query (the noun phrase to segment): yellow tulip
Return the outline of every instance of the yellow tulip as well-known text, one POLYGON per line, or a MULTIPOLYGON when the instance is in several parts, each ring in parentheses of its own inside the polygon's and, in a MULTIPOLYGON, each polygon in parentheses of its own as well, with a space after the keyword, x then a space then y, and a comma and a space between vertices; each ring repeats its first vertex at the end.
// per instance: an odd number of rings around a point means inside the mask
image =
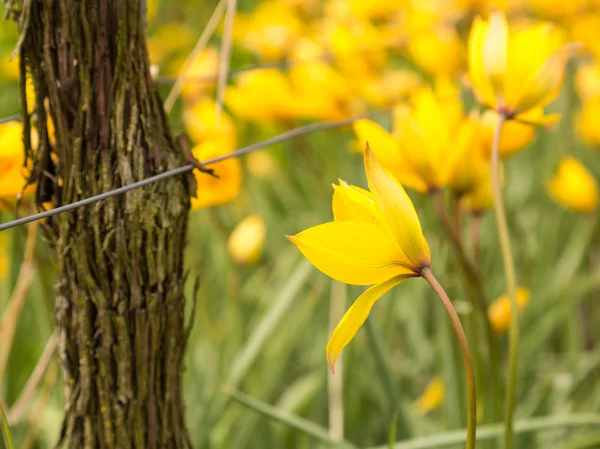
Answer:
POLYGON ((155 32, 151 33, 147 40, 147 45, 149 57, 151 63, 163 68, 170 58, 185 51, 189 52, 193 46, 195 38, 195 34, 193 30, 185 26, 180 22, 170 22, 158 28, 155 32))
MULTIPOLYGON (((501 334, 507 332, 510 322, 510 301, 508 295, 503 295, 492 302, 488 308, 488 317, 493 328, 496 332, 501 334)), ((517 302, 521 311, 529 301, 530 291, 523 287, 517 287, 517 302)))
POLYGON ((234 37, 237 43, 266 60, 280 60, 284 58, 296 39, 302 35, 304 26, 291 5, 281 2, 263 2, 249 15, 237 14, 235 19, 234 28, 235 32, 234 37))
MULTIPOLYGON (((217 49, 209 47, 191 62, 185 75, 186 80, 183 84, 181 95, 187 101, 194 101, 203 96, 215 86, 214 77, 218 70, 219 53, 217 49)), ((166 73, 169 75, 179 75, 185 64, 185 58, 173 64, 176 68, 175 73, 166 73)))
POLYGON ((265 244, 266 234, 265 222, 259 215, 251 215, 239 223, 234 229, 230 235, 228 241, 227 246, 229 254, 236 263, 244 265, 249 264, 253 264, 258 261, 262 253, 265 244))
POLYGON ((278 172, 279 168, 277 161, 273 155, 267 150, 250 152, 245 158, 245 161, 248 172, 257 177, 262 178, 271 178, 278 172))
POLYGON ((215 113, 215 102, 211 99, 206 97, 196 102, 190 107, 185 109, 183 116, 184 125, 187 133, 193 142, 201 142, 207 139, 225 139, 227 148, 233 148, 236 144, 235 128, 231 119, 226 113, 222 112, 218 122, 215 113))
POLYGON ((473 113, 462 123, 456 137, 456 146, 464 149, 460 151, 465 156, 460 158, 454 166, 449 178, 448 184, 455 194, 461 197, 473 191, 478 184, 484 180, 489 183, 489 158, 484 149, 481 138, 482 130, 480 120, 477 114, 473 113))
MULTIPOLYGON (((218 178, 202 173, 197 170, 194 171, 197 187, 196 198, 191 197, 191 206, 193 210, 227 203, 234 199, 239 193, 241 185, 241 166, 240 161, 236 158, 230 158, 214 164, 210 166, 218 176, 218 178)), ((224 155, 232 151, 233 148, 227 146, 227 141, 216 138, 206 140, 196 145, 192 150, 192 154, 201 162, 208 159, 224 155)))
POLYGON ((438 26, 433 29, 426 29, 422 31, 411 34, 407 40, 407 49, 410 59, 425 72, 435 75, 450 76, 457 74, 462 67, 464 59, 464 49, 457 32, 454 27, 447 25, 443 26, 438 26))
POLYGON ((586 6, 585 4, 587 0, 527 0, 534 12, 543 17, 558 21, 564 21, 578 13, 586 6))
POLYGON ((578 67, 575 77, 575 87, 578 94, 583 100, 592 99, 600 97, 600 66, 596 63, 591 64, 585 64, 578 67))
POLYGON ((482 214, 493 206, 493 195, 491 187, 490 175, 478 179, 478 180, 473 186, 464 196, 464 201, 469 211, 473 214, 482 214))
POLYGON ((288 119, 294 115, 295 96, 288 79, 278 69, 264 69, 245 72, 240 74, 236 78, 236 84, 227 88, 225 96, 225 102, 233 114, 245 119, 255 121, 266 121, 278 119, 288 119))
POLYGON ((368 120, 359 120, 354 125, 354 130, 362 146, 367 140, 372 144, 373 150, 384 167, 391 171, 403 185, 420 192, 432 191, 447 185, 456 165, 470 148, 471 142, 461 139, 457 139, 464 124, 461 102, 457 95, 435 95, 431 89, 422 88, 413 95, 411 107, 401 106, 394 111, 393 135, 389 133, 378 125, 368 120))
MULTIPOLYGON (((535 137, 535 128, 531 125, 515 121, 508 121, 503 124, 500 138, 499 151, 500 157, 504 158, 509 157, 519 152, 532 142, 535 137)), ((491 154, 492 143, 494 134, 499 118, 498 112, 492 110, 485 110, 481 116, 482 132, 482 138, 484 147, 487 151, 488 155, 491 154)))
POLYGON ((510 32, 505 16, 499 12, 493 12, 487 21, 478 17, 474 20, 469 37, 469 79, 480 103, 499 112, 509 118, 536 124, 546 124, 554 122, 560 118, 556 114, 545 116, 533 111, 547 105, 557 96, 563 80, 566 63, 575 46, 574 44, 562 45, 557 31, 547 24, 528 27, 517 31, 510 32))
POLYGON ((424 415, 437 408, 443 402, 445 395, 445 385, 442 379, 436 377, 429 382, 420 397, 415 401, 414 406, 420 415, 424 415))
POLYGON ((583 141, 592 146, 600 147, 600 128, 598 125, 598 119, 600 112, 600 96, 583 102, 582 107, 576 117, 576 128, 583 141))
POLYGON ((327 346, 327 360, 332 371, 337 358, 346 345, 350 342, 367 318, 375 302, 389 290, 408 278, 419 276, 422 270, 430 266, 430 252, 413 204, 401 185, 388 171, 379 165, 368 145, 365 152, 365 169, 370 191, 343 184, 336 186, 332 203, 335 221, 310 228, 296 235, 288 237, 314 266, 327 275, 341 282, 357 285, 373 285, 360 296, 346 313, 336 328, 327 346))
POLYGON ((597 59, 600 55, 600 41, 598 38, 598 30, 600 27, 600 15, 596 6, 595 8, 595 12, 588 12, 573 16, 566 26, 572 39, 583 44, 584 49, 592 53, 597 59))
POLYGON ((572 157, 566 157, 561 160, 556 175, 548 182, 547 186, 550 196, 560 205, 570 210, 581 213, 589 213, 596 210, 598 201, 598 189, 596 181, 588 170, 576 159, 572 157))
POLYGON ((366 80, 361 80, 356 87, 362 97, 364 97, 368 103, 376 107, 389 107, 395 105, 404 100, 423 86, 423 80, 421 76, 412 70, 395 69, 384 72, 366 80))

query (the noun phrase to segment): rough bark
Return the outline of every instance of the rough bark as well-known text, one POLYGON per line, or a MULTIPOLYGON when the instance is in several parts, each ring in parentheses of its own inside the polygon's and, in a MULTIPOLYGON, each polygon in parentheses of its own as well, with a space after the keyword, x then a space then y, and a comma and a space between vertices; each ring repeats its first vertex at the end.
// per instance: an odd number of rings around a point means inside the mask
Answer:
MULTIPOLYGON (((182 398, 183 355, 189 329, 184 322, 184 286, 183 253, 189 204, 187 181, 183 178, 158 183, 45 221, 45 232, 54 253, 58 275, 56 290, 56 324, 60 337, 60 355, 67 406, 61 441, 74 448, 179 448, 188 445, 182 398)), ((150 76, 139 0, 5 0, 9 15, 20 25, 21 90, 25 145, 31 183, 35 183, 38 208, 69 203, 128 184, 184 163, 182 154, 169 133, 161 102, 150 76), (25 76, 32 82, 36 94, 34 104, 27 103, 25 76), (34 127, 39 139, 30 138, 34 127)))

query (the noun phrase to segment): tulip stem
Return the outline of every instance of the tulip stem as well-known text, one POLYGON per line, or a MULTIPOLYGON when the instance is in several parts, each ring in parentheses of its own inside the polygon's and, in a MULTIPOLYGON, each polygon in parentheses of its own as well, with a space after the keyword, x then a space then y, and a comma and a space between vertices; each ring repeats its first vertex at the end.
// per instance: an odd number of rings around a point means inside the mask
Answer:
POLYGON ((457 313, 450 299, 429 268, 426 267, 421 270, 421 275, 431 286, 442 302, 451 321, 461 349, 466 376, 467 388, 467 407, 468 411, 466 449, 474 449, 476 440, 477 406, 476 387, 475 374, 473 366, 471 354, 465 332, 457 313))
POLYGON ((510 300, 509 356, 504 421, 505 426, 504 449, 511 449, 513 441, 513 415, 516 398, 519 338, 519 311, 516 293, 516 275, 504 205, 500 177, 500 166, 499 147, 502 128, 507 117, 501 112, 496 126, 492 144, 491 171, 493 200, 505 274, 506 289, 510 300))
POLYGON ((492 407, 490 407, 490 421, 495 422, 500 413, 496 408, 496 404, 500 402, 500 388, 498 376, 499 368, 499 354, 496 336, 495 336, 487 314, 487 304, 480 275, 475 267, 469 260, 465 253, 463 246, 455 232, 446 210, 441 192, 439 191, 430 194, 437 214, 451 242, 457 256, 462 273, 466 281, 472 305, 474 308, 478 309, 484 324, 485 332, 489 354, 489 369, 486 374, 489 376, 491 388, 491 397, 492 407))

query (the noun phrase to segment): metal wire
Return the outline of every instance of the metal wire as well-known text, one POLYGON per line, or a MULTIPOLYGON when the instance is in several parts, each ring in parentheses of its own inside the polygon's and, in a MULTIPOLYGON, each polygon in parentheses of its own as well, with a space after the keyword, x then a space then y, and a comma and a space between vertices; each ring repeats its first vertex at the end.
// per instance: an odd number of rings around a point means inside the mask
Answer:
MULTIPOLYGON (((73 210, 99 201, 123 194, 135 189, 163 180, 192 171, 196 167, 192 164, 185 165, 107 192, 85 199, 49 210, 20 218, 0 224, 0 232, 18 226, 73 210)), ((227 154, 200 162, 204 165, 214 164, 230 158, 239 157, 260 149, 268 147, 304 134, 346 126, 361 118, 372 117, 386 113, 390 109, 382 109, 336 121, 314 123, 289 130, 261 142, 256 143, 227 154)))

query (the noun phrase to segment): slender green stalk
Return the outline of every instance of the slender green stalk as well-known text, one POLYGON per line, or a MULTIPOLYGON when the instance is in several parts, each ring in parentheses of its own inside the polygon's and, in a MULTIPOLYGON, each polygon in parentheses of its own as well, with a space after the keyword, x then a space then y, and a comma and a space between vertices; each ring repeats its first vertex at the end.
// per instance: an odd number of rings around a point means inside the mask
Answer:
POLYGON ((12 449, 14 448, 12 439, 9 426, 0 400, 0 426, 3 439, 5 445, 7 449, 12 449))
POLYGON ((428 282, 439 297, 446 310, 454 328, 461 350, 466 374, 467 388, 467 405, 468 411, 466 449, 474 449, 476 440, 477 405, 475 377, 471 355, 465 333, 459 318, 449 298, 442 287, 432 273, 428 267, 421 270, 421 276, 428 282))
POLYGON ((506 117, 501 113, 494 134, 492 146, 491 171, 493 200, 505 274, 506 287, 511 306, 509 337, 509 355, 507 384, 505 402, 505 411, 504 422, 505 426, 504 449, 511 449, 513 441, 513 416, 516 399, 519 340, 519 312, 516 291, 516 275, 505 211, 500 180, 500 166, 499 147, 501 132, 506 117))
POLYGON ((432 192, 431 196, 437 215, 449 238, 458 260, 463 275, 467 283, 470 298, 473 308, 478 310, 481 315, 481 319, 484 324, 487 343, 489 354, 489 368, 488 375, 490 380, 491 390, 490 398, 492 403, 490 420, 495 422, 501 413, 495 409, 500 401, 500 385, 498 377, 500 363, 498 346, 496 337, 489 321, 487 314, 487 304, 480 275, 474 265, 470 262, 449 218, 440 191, 432 192))

